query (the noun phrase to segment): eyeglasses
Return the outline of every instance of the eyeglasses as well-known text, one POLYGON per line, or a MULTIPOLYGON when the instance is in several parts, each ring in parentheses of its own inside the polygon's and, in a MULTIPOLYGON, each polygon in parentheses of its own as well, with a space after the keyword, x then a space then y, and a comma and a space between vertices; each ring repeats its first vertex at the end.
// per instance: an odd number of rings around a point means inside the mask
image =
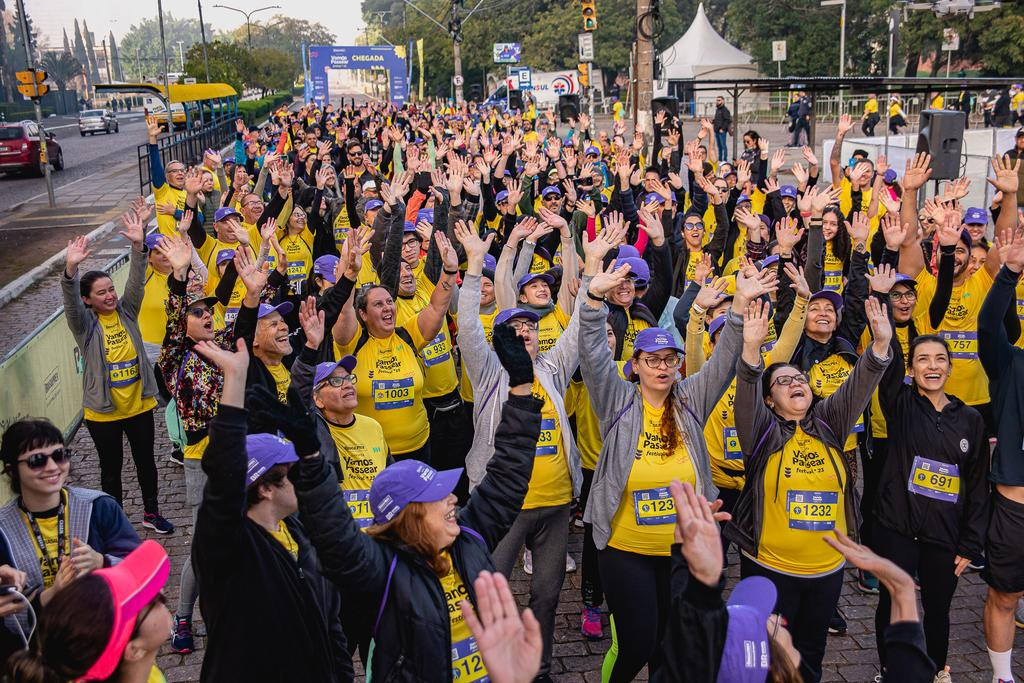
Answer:
POLYGON ((419 240, 413 239, 402 242, 402 248, 403 250, 411 248, 415 246, 418 247, 420 243, 419 240))
POLYGON ((532 321, 512 320, 508 324, 515 332, 528 331, 536 331, 538 328, 538 324, 532 321))
POLYGON ((896 301, 912 301, 916 300, 917 296, 916 292, 912 291, 908 291, 900 293, 890 293, 890 299, 895 302, 896 301))
POLYGON ((72 450, 66 447, 55 450, 49 453, 33 453, 26 458, 18 461, 20 463, 25 463, 30 470, 39 470, 45 467, 48 461, 52 459, 55 464, 60 465, 70 461, 73 454, 72 450))
POLYGON ((702 222, 696 222, 692 223, 688 223, 684 224, 686 230, 696 231, 697 230, 702 230, 705 228, 705 224, 702 222))
POLYGON ((663 367, 669 369, 678 368, 682 360, 679 354, 673 354, 671 355, 662 357, 656 356, 647 356, 642 359, 649 369, 657 369, 663 367))
POLYGON ((809 380, 807 376, 803 374, 798 374, 796 375, 785 375, 775 378, 770 386, 777 384, 780 386, 788 386, 792 384, 803 385, 809 384, 809 380))
POLYGON ((211 314, 212 316, 212 311, 208 307, 204 306, 193 306, 188 309, 188 314, 193 317, 200 318, 207 314, 211 314))
POLYGON ((347 382, 353 385, 357 384, 357 376, 350 374, 349 375, 337 376, 332 376, 323 381, 318 388, 321 388, 325 385, 329 385, 336 388, 343 386, 347 382))

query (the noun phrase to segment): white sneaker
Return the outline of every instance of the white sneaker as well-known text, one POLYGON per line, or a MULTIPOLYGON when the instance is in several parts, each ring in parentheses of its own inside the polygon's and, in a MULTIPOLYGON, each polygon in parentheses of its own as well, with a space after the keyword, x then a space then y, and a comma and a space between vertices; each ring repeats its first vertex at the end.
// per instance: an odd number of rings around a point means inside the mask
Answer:
POLYGON ((523 556, 523 570, 526 574, 531 575, 533 574, 532 553, 529 549, 525 549, 523 556))
POLYGON ((569 553, 567 553, 566 558, 565 569, 566 573, 571 573, 576 571, 577 565, 575 561, 569 553))
POLYGON ((937 673, 934 678, 934 683, 951 683, 951 678, 949 672, 949 668, 950 667, 946 666, 943 671, 937 673))

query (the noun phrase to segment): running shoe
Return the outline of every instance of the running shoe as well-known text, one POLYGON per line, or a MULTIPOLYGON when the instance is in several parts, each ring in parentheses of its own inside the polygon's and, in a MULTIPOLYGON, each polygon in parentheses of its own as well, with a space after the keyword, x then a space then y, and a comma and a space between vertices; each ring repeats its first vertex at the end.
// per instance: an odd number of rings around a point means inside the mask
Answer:
POLYGON ((834 611, 832 616, 829 621, 828 628, 828 633, 832 635, 845 635, 847 632, 847 622, 837 607, 834 611))
POLYGON ((526 574, 531 575, 533 574, 532 553, 529 549, 525 549, 523 556, 523 570, 526 574))
POLYGON ((142 526, 159 534, 169 534, 174 532, 175 528, 170 522, 157 513, 144 513, 142 526))
POLYGON ((946 666, 943 671, 938 672, 933 679, 933 683, 951 683, 951 678, 949 672, 949 668, 950 667, 946 666))
POLYGON ((174 448, 167 457, 172 462, 180 466, 184 466, 184 455, 182 451, 177 448, 174 448))
POLYGON ((600 608, 584 606, 581 613, 581 632, 588 640, 599 640, 603 638, 602 613, 600 608))
POLYGON ((565 569, 566 573, 571 573, 576 571, 577 565, 575 561, 568 552, 566 555, 565 569))
POLYGON ((1017 607, 1015 611, 1015 623, 1018 628, 1024 629, 1024 597, 1018 601, 1017 607))
POLYGON ((185 654, 194 652, 195 648, 191 617, 178 617, 176 614, 174 626, 172 632, 171 649, 175 652, 185 654))
POLYGON ((861 570, 858 570, 858 580, 855 587, 862 593, 876 595, 879 593, 879 581, 872 573, 861 570))

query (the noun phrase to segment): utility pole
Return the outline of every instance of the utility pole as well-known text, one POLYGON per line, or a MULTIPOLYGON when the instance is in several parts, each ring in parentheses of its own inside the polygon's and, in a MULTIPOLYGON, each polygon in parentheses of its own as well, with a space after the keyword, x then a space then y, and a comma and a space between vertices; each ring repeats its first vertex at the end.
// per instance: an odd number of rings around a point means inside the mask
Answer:
MULTIPOLYGON (((43 168, 47 189, 48 203, 51 208, 55 207, 55 198, 47 147, 47 136, 43 126, 40 101, 40 97, 32 97, 38 131, 40 146, 40 161, 43 168)), ((17 0, 17 8, 20 21, 20 27, 25 49, 28 70, 34 72, 36 68, 35 57, 31 42, 23 0, 17 0)), ((34 87, 39 88, 41 84, 37 83, 34 87)))
POLYGON ((652 23, 651 12, 652 0, 637 0, 636 49, 635 97, 634 126, 649 136, 653 134, 651 111, 653 92, 653 44, 651 38, 652 23))
POLYGON ((197 0, 201 33, 202 44, 206 81, 208 84, 210 81, 210 77, 205 29, 202 11, 202 4, 201 0, 197 0))
POLYGON ((163 16, 162 11, 162 0, 157 0, 158 5, 159 23, 162 63, 163 78, 165 89, 165 101, 168 129, 171 130, 172 123, 170 107, 170 96, 167 63, 167 56, 163 16))
POLYGON ((453 80, 456 104, 462 104, 464 100, 463 93, 463 84, 464 80, 462 74, 461 49, 462 36, 461 33, 461 24, 462 20, 459 14, 459 10, 462 4, 462 0, 452 0, 451 15, 451 19, 449 25, 449 33, 453 41, 454 80, 453 80))

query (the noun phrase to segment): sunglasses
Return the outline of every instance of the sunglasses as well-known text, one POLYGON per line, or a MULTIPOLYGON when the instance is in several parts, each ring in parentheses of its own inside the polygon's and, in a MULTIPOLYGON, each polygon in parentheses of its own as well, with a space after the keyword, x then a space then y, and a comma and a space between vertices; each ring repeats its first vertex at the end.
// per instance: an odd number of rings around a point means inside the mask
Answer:
POLYGON ((704 230, 705 226, 703 222, 696 222, 692 223, 685 223, 685 229, 693 231, 700 230, 704 230))
POLYGON ((348 374, 350 375, 338 376, 332 376, 323 381, 320 386, 329 385, 336 388, 343 386, 347 382, 353 385, 357 384, 357 377, 354 375, 348 374))
POLYGON ((39 470, 45 467, 48 461, 52 459, 55 464, 60 465, 70 461, 73 454, 72 450, 68 448, 61 448, 49 453, 33 453, 26 458, 18 461, 27 465, 30 470, 39 470))
POLYGON ((211 310, 207 307, 203 306, 193 306, 188 309, 188 314, 193 317, 200 318, 207 314, 212 314, 211 310))

